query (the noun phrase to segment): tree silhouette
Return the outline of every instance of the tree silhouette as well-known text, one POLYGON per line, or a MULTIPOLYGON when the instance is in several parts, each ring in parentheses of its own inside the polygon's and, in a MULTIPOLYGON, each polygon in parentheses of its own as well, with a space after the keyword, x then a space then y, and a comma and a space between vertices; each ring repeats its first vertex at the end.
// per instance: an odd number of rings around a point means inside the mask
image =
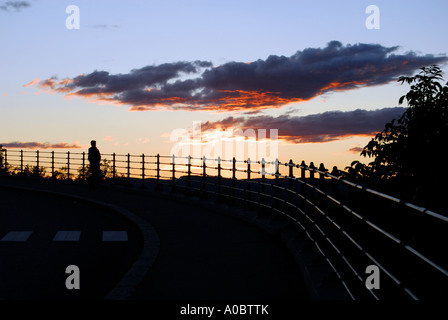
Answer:
POLYGON ((355 160, 348 169, 348 178, 359 179, 372 183, 393 181, 395 186, 400 185, 429 190, 445 185, 445 180, 448 176, 445 167, 446 160, 444 147, 448 140, 448 84, 442 85, 442 71, 436 64, 428 67, 422 67, 420 73, 412 77, 401 76, 397 81, 411 85, 410 91, 399 99, 399 105, 406 100, 408 107, 401 117, 386 124, 384 130, 380 132, 362 149, 361 156, 373 158, 372 162, 367 165, 355 160))
MULTIPOLYGON (((100 179, 103 180, 108 179, 112 179, 113 177, 113 169, 111 165, 111 161, 106 159, 102 159, 100 163, 100 179)), ((89 180, 92 174, 89 163, 83 167, 78 168, 78 175, 76 179, 79 180, 89 180)), ((118 178, 122 178, 125 176, 122 174, 116 173, 115 176, 118 180, 118 178)))
POLYGON ((21 176, 38 177, 45 177, 46 173, 46 171, 45 167, 41 166, 34 166, 27 164, 22 169, 19 167, 15 167, 13 173, 21 176))
POLYGON ((4 146, 0 145, 0 173, 6 173, 7 171, 7 164, 3 155, 3 147, 4 146))

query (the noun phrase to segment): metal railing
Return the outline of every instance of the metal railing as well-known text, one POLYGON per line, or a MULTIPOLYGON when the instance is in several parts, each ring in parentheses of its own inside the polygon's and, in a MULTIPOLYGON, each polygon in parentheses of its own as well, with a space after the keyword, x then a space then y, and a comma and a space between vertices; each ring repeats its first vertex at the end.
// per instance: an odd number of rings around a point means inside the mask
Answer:
MULTIPOLYGON (((446 297, 445 288, 448 284, 448 257, 442 247, 448 240, 448 217, 411 203, 347 180, 341 177, 341 172, 335 166, 330 174, 322 163, 317 169, 312 162, 307 166, 303 160, 299 165, 291 161, 284 163, 277 160, 272 162, 215 158, 217 159, 155 155, 114 154, 103 154, 103 174, 109 181, 121 181, 136 186, 147 188, 151 185, 157 188, 169 187, 174 190, 230 202, 235 205, 241 205, 259 209, 260 214, 269 215, 275 219, 285 219, 301 230, 315 247, 352 299, 387 299, 391 298, 428 299, 446 297), (368 289, 365 284, 367 276, 364 269, 374 263, 381 271, 381 290, 368 289)), ((18 150, 3 150, 3 164, 14 174, 38 175, 53 178, 87 180, 89 172, 86 153, 18 150)))

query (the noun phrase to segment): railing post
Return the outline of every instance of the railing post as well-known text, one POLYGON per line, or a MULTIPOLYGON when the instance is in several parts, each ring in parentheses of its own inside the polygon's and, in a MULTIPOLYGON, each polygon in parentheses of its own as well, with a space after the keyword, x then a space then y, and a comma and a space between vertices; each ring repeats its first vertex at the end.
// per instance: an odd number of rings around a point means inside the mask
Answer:
POLYGON ((275 198, 276 196, 275 202, 275 206, 278 210, 279 203, 278 199, 279 195, 279 174, 280 176, 279 169, 279 162, 278 158, 276 158, 275 163, 275 198))
POLYGON ((339 170, 337 166, 334 166, 331 172, 331 175, 338 177, 339 177, 340 173, 339 174, 339 170))
POLYGON ((141 159, 142 157, 141 168, 141 188, 145 188, 145 156, 142 152, 141 159))
POLYGON ((127 177, 129 183, 130 180, 130 155, 128 152, 127 157, 127 177))
POLYGON ((325 172, 328 171, 325 167, 323 163, 320 163, 318 170, 320 171, 319 174, 319 184, 322 185, 325 181, 325 172))
POLYGON ((176 155, 172 154, 172 191, 174 191, 175 187, 175 156, 176 155))
POLYGON ((206 158, 207 157, 203 156, 203 166, 202 183, 203 194, 205 197, 206 189, 206 158))
MULTIPOLYGON (((291 158, 288 165, 289 167, 289 175, 288 173, 289 181, 288 186, 289 190, 293 191, 294 189, 294 175, 293 171, 294 167, 294 164, 291 158)), ((290 208, 290 212, 293 212, 294 198, 292 192, 288 192, 289 194, 288 202, 290 203, 289 208, 290 208)))
POLYGON ((250 184, 251 174, 251 165, 250 167, 251 161, 249 157, 247 160, 247 172, 246 189, 246 201, 250 201, 251 198, 250 193, 251 188, 250 184))
POLYGON ((21 148, 20 153, 20 170, 22 174, 23 172, 23 151, 21 148))
POLYGON ((37 150, 36 153, 36 169, 38 173, 39 170, 39 150, 37 150))
POLYGON ((113 161, 112 167, 112 171, 113 179, 115 179, 116 173, 116 155, 114 151, 113 156, 112 163, 113 161))
POLYGON ((289 164, 289 174, 288 176, 292 178, 294 178, 293 170, 294 168, 294 164, 292 159, 290 159, 289 164))
POLYGON ((7 161, 7 149, 3 149, 4 153, 4 169, 7 170, 7 166, 8 162, 7 161))
POLYGON ((187 186, 189 191, 191 191, 191 155, 188 155, 187 172, 187 186))
POLYGON ((67 179, 70 179, 70 151, 68 151, 67 154, 67 179))
MULTIPOLYGON (((309 168, 310 180, 310 184, 314 186, 315 184, 315 170, 316 168, 313 162, 310 162, 309 168)), ((316 198, 316 193, 314 189, 310 188, 308 188, 310 193, 309 195, 309 199, 313 202, 315 202, 316 198)))
MULTIPOLYGON (((300 193, 302 194, 303 198, 302 198, 301 203, 302 206, 304 209, 307 203, 305 199, 306 199, 308 190, 308 186, 307 188, 302 182, 300 185, 300 193)), ((305 183, 306 179, 306 169, 307 167, 304 160, 302 160, 301 165, 301 178, 305 183)))
POLYGON ((306 165, 304 160, 302 160, 300 167, 301 165, 301 179, 305 179, 306 175, 306 165))
MULTIPOLYGON (((333 192, 337 192, 338 180, 332 178, 331 181, 331 185, 333 192)), ((331 172, 331 176, 332 175, 336 177, 339 177, 340 175, 339 168, 338 170, 337 166, 334 166, 331 172)))
POLYGON ((326 172, 327 170, 322 162, 321 164, 320 162, 320 165, 318 169, 320 171, 322 171, 319 174, 320 179, 322 182, 325 178, 325 174, 323 173, 322 172, 326 172))
POLYGON ((82 152, 82 179, 83 181, 86 180, 85 173, 86 169, 85 171, 85 152, 82 152))
POLYGON ((157 184, 156 188, 159 189, 160 187, 160 155, 158 154, 157 153, 156 160, 157 158, 156 163, 156 176, 157 184))
POLYGON ((237 158, 233 157, 232 164, 232 202, 236 201, 235 200, 235 196, 236 180, 236 159, 237 158))
MULTIPOLYGON (((265 166, 266 162, 264 158, 262 158, 261 163, 261 199, 260 199, 262 204, 265 205, 266 205, 266 186, 265 184, 266 180, 265 176, 266 176, 265 166)), ((263 212, 265 207, 263 205, 262 210, 263 212)))
POLYGON ((218 174, 217 181, 218 187, 217 185, 218 191, 218 197, 221 197, 221 158, 222 157, 218 156, 218 168, 217 166, 218 174))
MULTIPOLYGON (((55 165, 54 160, 54 151, 52 151, 51 154, 51 170, 52 178, 54 178, 55 165)), ((83 166, 84 168, 84 165, 83 166)))
POLYGON ((309 167, 310 171, 309 169, 310 175, 310 181, 313 182, 314 182, 315 175, 315 171, 314 171, 316 168, 313 162, 311 162, 309 167))

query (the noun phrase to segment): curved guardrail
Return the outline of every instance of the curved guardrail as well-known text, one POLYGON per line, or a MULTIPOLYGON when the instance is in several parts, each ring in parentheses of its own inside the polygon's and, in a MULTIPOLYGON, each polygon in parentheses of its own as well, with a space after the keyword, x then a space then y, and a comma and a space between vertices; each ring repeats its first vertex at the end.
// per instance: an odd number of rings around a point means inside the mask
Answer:
MULTIPOLYGON (((107 179, 122 181, 143 187, 152 184, 157 188, 168 186, 173 189, 229 201, 233 203, 259 208, 261 213, 284 218, 300 229, 315 247, 352 299, 431 299, 444 294, 444 289, 448 283, 448 257, 440 248, 448 239, 448 217, 433 211, 342 178, 336 167, 330 174, 321 163, 318 169, 312 164, 272 161, 274 162, 228 159, 214 159, 157 155, 113 154, 104 155, 108 160, 103 163, 103 173, 107 179), (381 270, 381 290, 366 288, 366 267, 373 264, 381 270), (299 170, 300 174, 296 176, 293 170, 299 170), (267 166, 271 166, 273 170, 267 172, 267 166), (286 173, 281 173, 282 168, 287 169, 286 173)), ((85 153, 45 151, 13 150, 3 150, 4 165, 15 174, 39 175, 59 179, 87 179, 89 174, 85 153)))

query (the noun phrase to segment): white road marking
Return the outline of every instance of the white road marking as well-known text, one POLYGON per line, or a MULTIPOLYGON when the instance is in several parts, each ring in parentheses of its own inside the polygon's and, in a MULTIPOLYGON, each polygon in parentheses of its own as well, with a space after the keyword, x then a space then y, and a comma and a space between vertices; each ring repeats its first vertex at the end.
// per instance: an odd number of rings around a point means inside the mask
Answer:
POLYGON ((125 231, 103 231, 102 237, 102 241, 108 242, 119 241, 128 241, 127 232, 125 231))
POLYGON ((32 233, 32 231, 10 231, 12 232, 8 232, 0 241, 9 242, 26 242, 32 233))
POLYGON ((80 235, 81 235, 81 231, 58 231, 53 239, 53 241, 79 241, 80 235))

